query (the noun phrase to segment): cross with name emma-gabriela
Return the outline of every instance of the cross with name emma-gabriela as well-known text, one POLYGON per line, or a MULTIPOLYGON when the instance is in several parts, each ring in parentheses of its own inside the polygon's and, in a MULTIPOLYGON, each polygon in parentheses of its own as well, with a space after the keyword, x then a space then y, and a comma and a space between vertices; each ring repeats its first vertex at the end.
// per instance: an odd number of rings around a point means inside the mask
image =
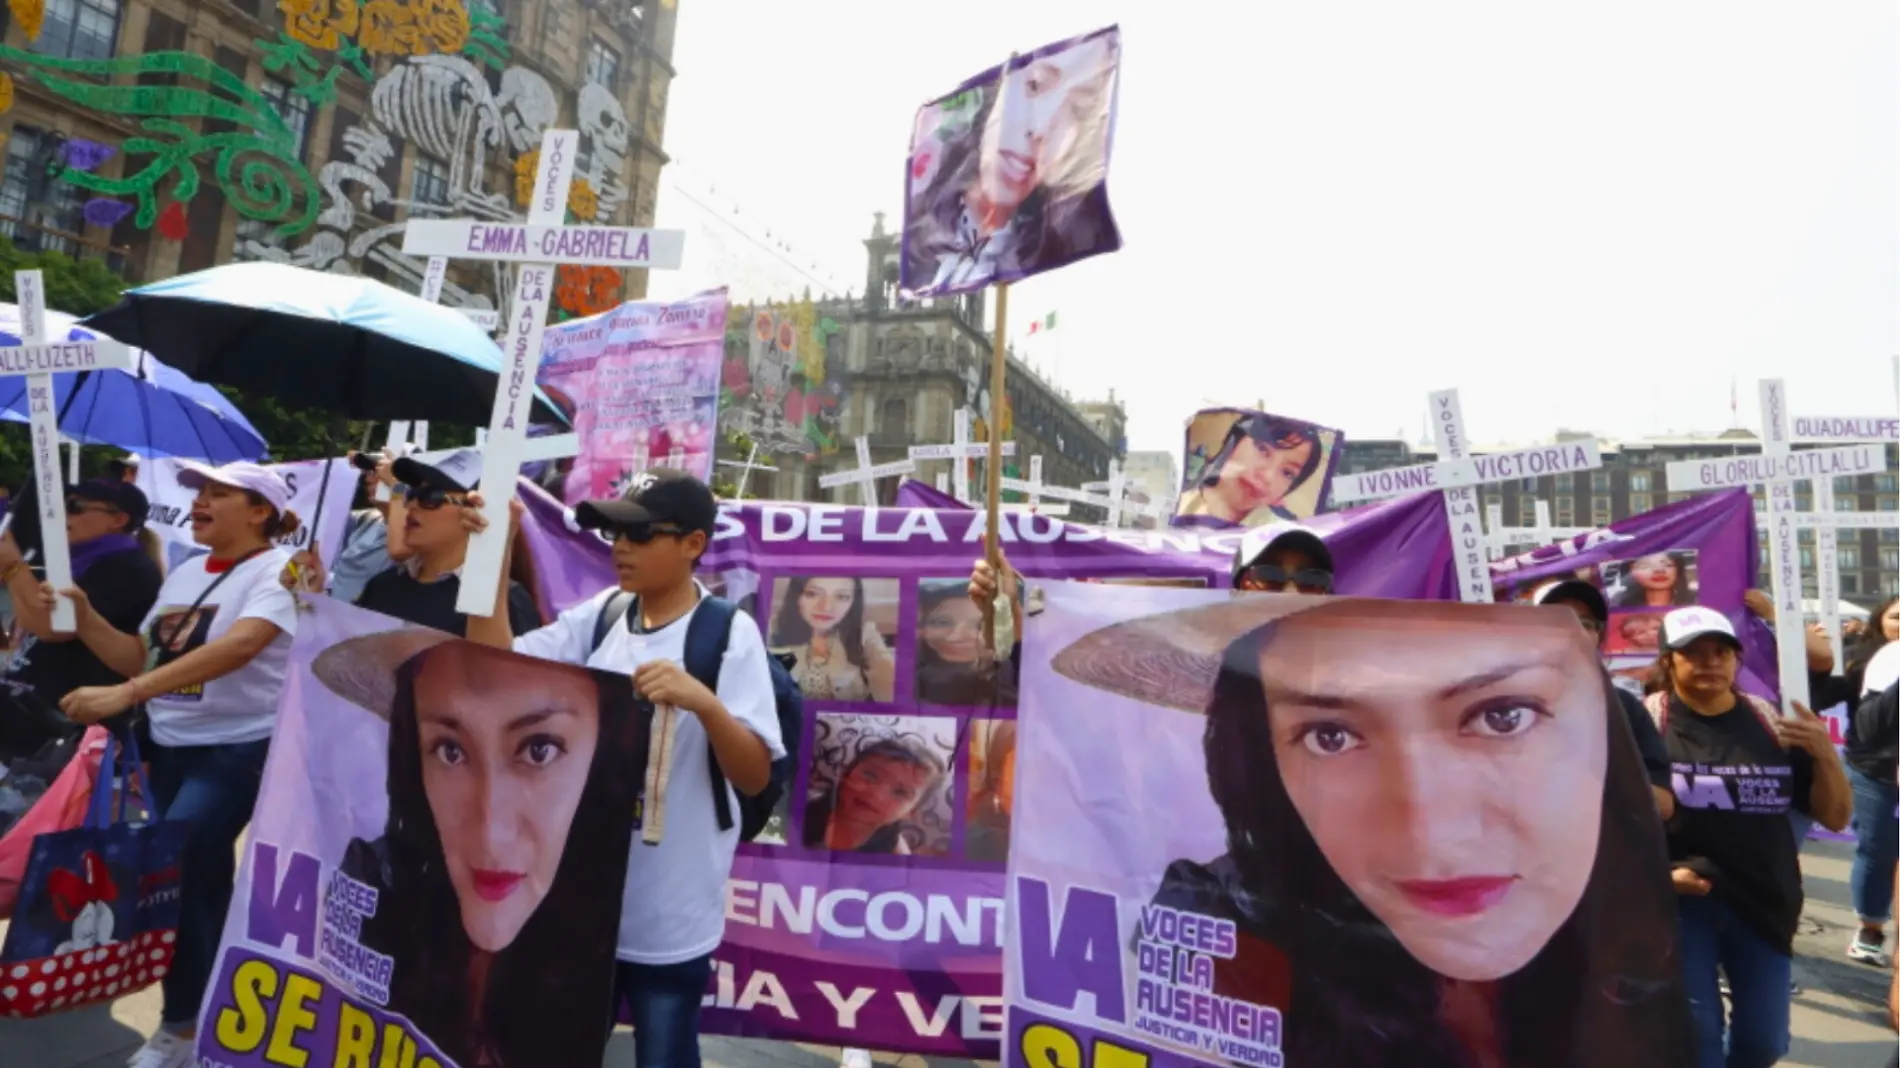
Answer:
POLYGON ((493 614, 509 530, 509 508, 524 455, 548 309, 555 286, 556 263, 632 269, 678 269, 685 244, 683 232, 591 225, 565 226, 566 207, 580 136, 577 130, 548 130, 544 135, 526 222, 498 223, 482 220, 410 220, 401 250, 407 255, 520 263, 513 301, 503 320, 502 359, 495 404, 486 439, 481 490, 487 529, 471 538, 456 610, 481 617, 493 614))

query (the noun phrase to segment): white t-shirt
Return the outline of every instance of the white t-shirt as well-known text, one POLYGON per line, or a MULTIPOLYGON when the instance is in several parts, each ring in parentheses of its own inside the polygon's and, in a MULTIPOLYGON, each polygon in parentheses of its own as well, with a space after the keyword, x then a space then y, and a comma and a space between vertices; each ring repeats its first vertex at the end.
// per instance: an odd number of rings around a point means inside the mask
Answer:
POLYGON ((153 739, 166 746, 197 746, 251 742, 269 737, 273 730, 297 623, 295 599, 279 580, 290 555, 275 546, 239 564, 222 577, 207 570, 208 554, 181 562, 165 580, 156 603, 141 625, 151 667, 162 666, 223 636, 241 619, 261 619, 278 626, 279 636, 248 664, 225 676, 191 688, 152 699, 147 706, 153 739), (210 589, 195 612, 192 607, 210 589))
MULTIPOLYGON (((725 892, 738 842, 738 795, 728 783, 734 827, 720 831, 711 791, 707 736, 696 715, 682 712, 675 738, 664 835, 658 845, 645 845, 636 831, 624 890, 617 955, 620 960, 649 965, 677 964, 711 953, 723 941, 725 892)), ((632 633, 624 622, 612 628, 597 651, 591 648, 598 616, 613 590, 609 590, 562 613, 553 623, 515 639, 515 651, 530 656, 629 675, 648 660, 667 660, 684 665, 685 634, 698 608, 652 633, 632 633)), ((765 743, 774 760, 784 757, 765 646, 756 624, 743 612, 737 612, 718 679, 717 696, 728 712, 765 743)), ((644 775, 644 769, 628 769, 629 775, 644 775)))

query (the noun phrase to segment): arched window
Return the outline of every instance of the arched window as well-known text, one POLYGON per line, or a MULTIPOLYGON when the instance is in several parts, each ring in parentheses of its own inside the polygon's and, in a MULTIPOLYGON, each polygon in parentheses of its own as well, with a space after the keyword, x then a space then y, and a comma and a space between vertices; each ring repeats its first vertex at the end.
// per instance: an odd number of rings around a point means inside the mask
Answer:
POLYGON ((877 431, 878 435, 886 439, 909 440, 907 403, 900 397, 890 397, 883 402, 877 431))

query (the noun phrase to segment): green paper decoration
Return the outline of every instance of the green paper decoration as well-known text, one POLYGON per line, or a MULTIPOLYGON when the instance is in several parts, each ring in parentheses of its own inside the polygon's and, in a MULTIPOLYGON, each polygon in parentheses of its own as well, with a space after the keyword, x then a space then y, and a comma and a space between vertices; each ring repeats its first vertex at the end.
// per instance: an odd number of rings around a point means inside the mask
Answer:
POLYGON ((202 180, 200 156, 211 155, 212 179, 242 217, 277 224, 276 233, 287 238, 309 229, 321 211, 318 183, 298 158, 296 138, 268 100, 210 59, 181 52, 165 52, 103 60, 71 60, 45 56, 0 45, 0 58, 17 71, 30 72, 43 87, 82 108, 123 117, 137 117, 146 136, 129 137, 119 148, 129 157, 151 157, 142 167, 118 179, 64 168, 60 178, 96 196, 132 198, 137 205, 135 224, 147 230, 157 221, 161 197, 187 202, 196 196, 202 180), (182 76, 206 83, 204 87, 106 84, 81 78, 123 82, 151 75, 182 76), (216 119, 238 128, 227 132, 199 133, 180 120, 194 118, 216 119))

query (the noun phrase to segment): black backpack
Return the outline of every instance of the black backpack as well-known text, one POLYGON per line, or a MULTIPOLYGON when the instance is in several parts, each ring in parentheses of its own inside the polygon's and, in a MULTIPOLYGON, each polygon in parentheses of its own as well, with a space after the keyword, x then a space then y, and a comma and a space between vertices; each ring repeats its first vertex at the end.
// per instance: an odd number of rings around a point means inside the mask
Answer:
MULTIPOLYGON (((790 658, 767 654, 777 717, 786 756, 773 762, 768 783, 758 796, 748 796, 735 789, 740 809, 738 824, 741 841, 752 842, 766 826, 792 781, 803 725, 803 694, 790 673, 790 658)), ((684 642, 684 666, 688 673, 716 694, 720 669, 739 610, 732 602, 709 595, 703 598, 689 623, 684 642)), ((592 647, 598 649, 610 631, 638 604, 635 595, 617 590, 604 603, 595 625, 592 647)), ((721 832, 734 826, 725 777, 708 742, 708 757, 715 810, 721 832)))

